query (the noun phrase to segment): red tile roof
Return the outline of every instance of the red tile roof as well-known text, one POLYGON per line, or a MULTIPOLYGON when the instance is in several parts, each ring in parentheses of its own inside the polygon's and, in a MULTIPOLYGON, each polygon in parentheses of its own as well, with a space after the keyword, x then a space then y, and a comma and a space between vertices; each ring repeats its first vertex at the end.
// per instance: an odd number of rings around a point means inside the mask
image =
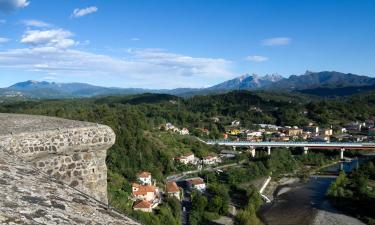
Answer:
POLYGON ((146 209, 151 207, 152 205, 150 202, 143 200, 139 201, 138 201, 134 203, 133 208, 141 208, 146 209))
POLYGON ((150 192, 151 192, 155 193, 156 191, 155 186, 149 185, 140 185, 135 183, 134 182, 132 186, 138 188, 138 191, 134 191, 132 192, 134 196, 138 196, 141 195, 143 196, 150 192))
POLYGON ((204 184, 204 183, 203 179, 199 178, 193 178, 189 180, 188 179, 188 183, 192 185, 195 185, 204 184))
POLYGON ((169 193, 175 193, 180 191, 179 187, 177 186, 176 182, 168 182, 166 185, 166 191, 169 193))

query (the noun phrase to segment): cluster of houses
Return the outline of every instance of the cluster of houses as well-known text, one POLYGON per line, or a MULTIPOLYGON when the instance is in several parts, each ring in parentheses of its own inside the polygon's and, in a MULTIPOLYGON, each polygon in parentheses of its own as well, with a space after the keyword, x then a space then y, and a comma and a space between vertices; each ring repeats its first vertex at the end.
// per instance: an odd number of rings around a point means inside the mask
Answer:
MULTIPOLYGON (((173 181, 167 182, 165 186, 165 190, 161 191, 156 185, 156 182, 152 178, 151 173, 144 171, 137 174, 137 182, 132 184, 132 189, 131 200, 133 200, 133 210, 136 210, 146 212, 152 212, 163 200, 163 196, 174 197, 181 201, 182 189, 173 181)), ((190 178, 186 180, 187 186, 190 190, 196 190, 202 192, 206 191, 206 186, 202 178, 196 177, 198 178, 190 178)))
POLYGON ((240 124, 239 121, 233 121, 230 127, 224 135, 224 139, 231 137, 245 139, 249 141, 290 141, 294 140, 315 141, 322 141, 326 142, 331 141, 364 141, 370 136, 375 136, 375 131, 374 120, 369 120, 365 122, 353 122, 341 127, 331 127, 322 128, 313 124, 309 124, 307 127, 287 126, 278 126, 271 124, 256 124, 259 129, 253 130, 239 128, 240 124))
POLYGON ((152 178, 151 173, 144 171, 137 174, 137 182, 132 184, 132 194, 130 199, 134 201, 133 205, 133 209, 145 212, 150 212, 159 205, 162 201, 163 194, 167 196, 173 196, 180 200, 180 189, 175 182, 168 182, 166 185, 164 194, 156 185, 156 182, 152 178))
POLYGON ((181 135, 189 135, 189 130, 186 128, 182 128, 180 129, 172 124, 173 123, 167 123, 162 125, 158 128, 161 129, 163 129, 167 131, 171 131, 177 133, 181 135))
POLYGON ((221 158, 215 155, 209 155, 205 157, 201 158, 196 157, 193 153, 189 153, 175 158, 174 159, 175 161, 185 165, 196 165, 200 164, 207 165, 214 165, 220 163, 221 163, 221 158))

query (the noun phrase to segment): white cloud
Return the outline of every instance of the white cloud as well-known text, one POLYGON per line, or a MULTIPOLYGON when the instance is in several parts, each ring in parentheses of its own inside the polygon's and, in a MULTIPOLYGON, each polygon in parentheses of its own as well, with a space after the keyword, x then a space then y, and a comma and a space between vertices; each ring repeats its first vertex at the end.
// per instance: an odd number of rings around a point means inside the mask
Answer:
POLYGON ((10 41, 10 39, 6 38, 0 37, 0 44, 2 44, 6 43, 10 41))
POLYGON ((51 25, 42 21, 36 20, 23 20, 23 22, 22 20, 23 24, 29 27, 36 27, 43 28, 50 27, 51 25))
POLYGON ((96 80, 102 80, 104 76, 107 80, 117 80, 118 86, 158 88, 191 87, 200 87, 210 81, 215 80, 227 79, 233 76, 231 72, 231 62, 223 59, 209 58, 197 58, 155 49, 141 49, 129 51, 127 59, 119 58, 72 49, 64 49, 47 46, 42 47, 38 47, 18 49, 11 49, 6 51, 0 52, 0 69, 6 69, 21 70, 36 73, 41 73, 47 75, 52 74, 57 79, 65 78, 70 75, 75 80, 83 79, 87 82, 89 79, 96 80))
POLYGON ((42 47, 40 46, 48 47, 63 48, 67 48, 77 44, 73 39, 69 39, 74 35, 69 31, 68 31, 61 29, 53 29, 49 30, 27 30, 26 32, 23 36, 21 40, 21 43, 27 44, 36 47, 42 47))
POLYGON ((246 59, 247 61, 256 62, 264 62, 269 60, 269 58, 264 56, 254 55, 250 56, 247 56, 246 59))
POLYGON ((31 3, 27 0, 0 0, 0 12, 8 13, 15 10, 19 8, 23 8, 29 5, 31 3))
POLYGON ((2 20, 4 19, 0 20, 0 25, 2 25, 6 23, 6 20, 2 20))
POLYGON ((92 6, 90 7, 85 8, 81 9, 78 9, 80 8, 74 9, 74 10, 71 16, 75 18, 81 17, 89 14, 94 13, 98 11, 98 8, 96 6, 92 6))
POLYGON ((140 38, 135 37, 133 38, 129 39, 132 41, 140 41, 140 38))
POLYGON ((74 47, 79 45, 79 42, 73 39, 73 34, 69 31, 61 29, 51 29, 47 30, 26 30, 20 41, 29 46, 25 48, 11 49, 0 51, 0 69, 20 71, 25 71, 31 73, 37 73, 47 77, 50 76, 60 80, 64 79, 68 76, 72 77, 72 80, 79 80, 85 82, 96 82, 104 77, 108 80, 116 80, 118 86, 158 88, 189 87, 200 87, 211 82, 229 78, 235 75, 231 72, 232 62, 221 58, 212 58, 194 57, 170 52, 160 49, 130 49, 126 52, 123 52, 123 57, 115 57, 107 55, 98 54, 75 49, 74 47))
POLYGON ((286 37, 276 37, 274 38, 266 39, 262 41, 262 45, 267 46, 275 46, 286 45, 290 44, 291 40, 290 38, 286 37))

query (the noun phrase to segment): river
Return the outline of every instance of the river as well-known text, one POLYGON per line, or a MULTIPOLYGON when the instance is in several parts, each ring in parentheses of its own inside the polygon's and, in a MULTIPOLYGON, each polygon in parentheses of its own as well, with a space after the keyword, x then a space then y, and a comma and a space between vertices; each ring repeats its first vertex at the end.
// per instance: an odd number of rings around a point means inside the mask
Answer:
MULTIPOLYGON (((328 201, 325 198, 325 194, 331 182, 335 179, 335 175, 318 175, 314 176, 311 176, 307 182, 296 183, 283 186, 277 188, 274 194, 274 201, 261 207, 258 213, 264 223, 268 225, 295 225, 340 224, 358 225, 363 224, 361 221, 343 214, 330 205, 328 201)), ((330 174, 338 172, 342 167, 346 173, 357 167, 362 161, 362 159, 355 159, 350 162, 346 162, 341 165, 337 164, 326 168, 323 172, 330 174)))

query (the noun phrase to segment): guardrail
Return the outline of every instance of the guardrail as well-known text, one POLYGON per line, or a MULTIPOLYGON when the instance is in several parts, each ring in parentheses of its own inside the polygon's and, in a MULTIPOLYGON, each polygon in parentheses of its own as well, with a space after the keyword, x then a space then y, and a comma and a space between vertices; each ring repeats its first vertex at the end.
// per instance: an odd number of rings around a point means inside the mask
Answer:
POLYGON ((216 144, 220 145, 235 146, 261 146, 268 147, 266 146, 273 147, 281 147, 285 146, 290 147, 355 147, 374 148, 375 150, 375 143, 367 142, 260 142, 242 141, 238 141, 218 140, 206 140, 208 141, 203 141, 207 144, 212 145, 216 145, 216 144))

